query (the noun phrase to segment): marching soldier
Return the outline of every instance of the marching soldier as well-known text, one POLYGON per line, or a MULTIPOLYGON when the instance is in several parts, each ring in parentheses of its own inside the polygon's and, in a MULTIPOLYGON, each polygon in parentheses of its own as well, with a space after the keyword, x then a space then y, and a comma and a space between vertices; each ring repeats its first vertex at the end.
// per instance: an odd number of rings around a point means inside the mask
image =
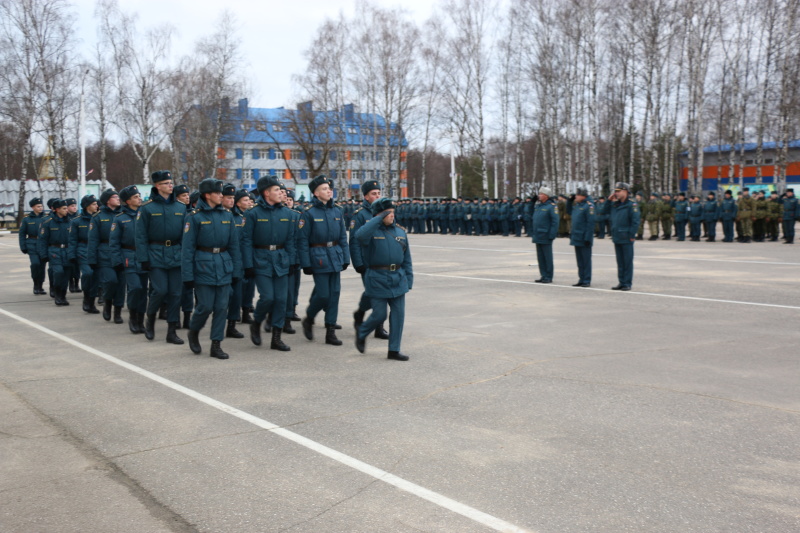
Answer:
POLYGON ((551 189, 547 187, 539 187, 539 202, 535 207, 533 217, 533 235, 532 240, 536 244, 537 258, 540 277, 534 282, 547 284, 552 282, 554 272, 552 246, 553 240, 558 236, 559 222, 559 210, 551 189))
POLYGON ((42 222, 39 238, 37 240, 37 251, 41 260, 49 260, 53 272, 52 278, 55 306, 69 306, 66 295, 71 267, 68 257, 69 234, 71 229, 70 220, 67 215, 68 206, 65 200, 58 199, 53 204, 53 213, 42 222))
POLYGON ((43 295, 48 293, 43 288, 45 276, 45 262, 42 261, 37 250, 37 244, 42 224, 45 219, 44 210, 44 206, 41 199, 37 197, 30 200, 29 205, 32 211, 23 218, 21 224, 19 232, 19 246, 22 253, 28 255, 34 295, 43 295))
MULTIPOLYGON (((290 322, 301 320, 296 312, 296 308, 299 298, 299 292, 301 277, 299 267, 300 262, 297 247, 297 240, 299 231, 295 231, 295 255, 289 260, 291 261, 289 273, 287 280, 288 290, 287 298, 286 317, 284 325, 284 331, 292 334, 296 331, 291 326, 290 322)), ((284 202, 287 208, 289 208, 292 218, 292 222, 297 229, 301 215, 294 201, 295 190, 284 190, 285 198, 284 202)))
POLYGON ((628 184, 619 181, 615 186, 615 192, 608 198, 612 202, 610 215, 612 238, 614 243, 618 272, 618 285, 614 286, 612 290, 630 291, 632 287, 633 271, 634 245, 637 230, 640 225, 641 215, 637 202, 629 200, 630 189, 628 184))
POLYGON ((575 249, 579 277, 579 281, 572 286, 579 287, 590 287, 592 271, 592 251, 595 221, 595 207, 586 189, 578 188, 575 195, 567 201, 567 208, 571 216, 571 228, 570 243, 575 249))
POLYGON ((720 208, 720 217, 722 221, 724 238, 723 237, 723 242, 733 242, 734 236, 734 223, 737 217, 738 211, 738 207, 736 203, 733 199, 731 190, 729 189, 724 192, 724 196, 720 208))
POLYGON ((207 177, 199 185, 200 198, 194 211, 186 217, 181 252, 182 265, 181 273, 184 284, 194 289, 197 297, 197 305, 191 318, 188 336, 191 351, 198 355, 202 350, 199 340, 199 332, 205 325, 209 315, 213 313, 210 337, 212 341, 210 356, 219 359, 228 359, 229 355, 222 350, 221 343, 224 338, 227 309, 230 299, 231 285, 237 281, 236 276, 242 269, 238 232, 232 214, 222 207, 222 181, 207 177))
MULTIPOLYGON (((71 263, 68 268, 69 276, 69 285, 68 289, 70 293, 81 293, 82 289, 80 285, 80 271, 75 263, 71 263)), ((77 202, 75 198, 66 198, 67 206, 67 217, 70 222, 79 217, 77 202)))
POLYGON ((738 201, 738 216, 737 220, 741 222, 742 236, 742 243, 748 243, 752 242, 753 232, 753 222, 755 219, 755 202, 749 193, 749 188, 744 187, 742 191, 742 194, 738 201))
MULTIPOLYGON (((231 294, 227 314, 227 326, 225 334, 226 338, 244 338, 244 335, 236 329, 236 322, 241 319, 241 309, 244 289, 243 272, 234 275, 238 280, 232 286, 231 294)), ((243 251, 241 248, 244 224, 244 213, 236 209, 235 202, 237 192, 235 186, 226 182, 223 186, 222 206, 232 213, 236 229, 239 233, 240 253, 243 256, 243 251)))
POLYGON ((307 340, 313 340, 313 326, 315 317, 321 310, 325 310, 326 344, 337 346, 343 345, 335 333, 341 287, 340 273, 350 265, 350 257, 345 226, 341 211, 332 204, 332 181, 321 175, 314 178, 309 184, 309 189, 314 198, 311 206, 301 217, 299 223, 300 235, 298 239, 300 261, 305 275, 313 275, 314 286, 305 317, 301 323, 307 340))
POLYGON ((107 188, 100 196, 100 208, 98 212, 92 219, 89 229, 89 241, 87 251, 87 258, 96 275, 99 273, 99 287, 104 302, 102 315, 105 320, 110 322, 112 306, 114 311, 113 318, 115 324, 123 324, 121 313, 125 298, 125 281, 123 275, 114 269, 109 244, 110 233, 115 217, 119 213, 120 199, 116 190, 107 188))
POLYGON ((167 343, 180 345, 185 342, 175 333, 180 324, 180 311, 182 295, 181 273, 182 251, 182 230, 187 212, 185 204, 176 200, 172 177, 169 171, 163 170, 155 172, 151 175, 152 187, 149 201, 144 204, 139 211, 136 227, 136 259, 143 271, 148 273, 153 290, 146 310, 145 337, 149 340, 153 340, 156 317, 162 302, 167 304, 166 316, 168 324, 167 343))
POLYGON ((373 217, 356 232, 356 237, 362 249, 363 264, 366 268, 364 280, 365 292, 372 301, 372 312, 366 320, 356 327, 355 343, 359 353, 364 353, 367 336, 387 319, 387 305, 390 309, 389 319, 390 323, 389 345, 387 358, 393 360, 408 361, 409 357, 400 352, 405 312, 405 294, 413 288, 413 272, 408 240, 405 231, 394 223, 394 206, 389 198, 383 198, 373 202, 371 206, 373 217))
POLYGON ((136 259, 136 230, 138 210, 142 203, 142 198, 135 184, 124 188, 118 194, 123 205, 111 228, 109 239, 109 247, 111 252, 113 268, 118 272, 124 272, 127 292, 127 305, 129 312, 129 330, 134 334, 145 333, 144 316, 147 306, 148 276, 136 259))
POLYGON ((720 207, 716 200, 716 196, 714 192, 709 192, 707 196, 707 200, 703 206, 703 218, 706 228, 707 242, 715 242, 717 223, 720 217, 720 207))
POLYGON ((783 210, 782 221, 785 244, 793 244, 795 233, 795 222, 800 216, 800 206, 792 188, 786 189, 786 192, 783 201, 783 210))
POLYGON ((259 197, 254 207, 245 214, 242 246, 245 277, 255 280, 260 295, 250 327, 250 338, 255 345, 260 346, 262 342, 260 335, 261 324, 269 316, 271 320, 271 349, 288 352, 291 348, 282 341, 282 332, 295 333, 286 317, 287 299, 289 291, 288 280, 289 271, 295 267, 296 255, 295 245, 298 220, 291 210, 282 203, 284 197, 279 181, 270 175, 259 178, 257 185, 259 197))
MULTIPOLYGON (((182 328, 188 330, 189 328, 189 323, 194 305, 194 290, 188 289, 181 283, 181 293, 180 306, 183 316, 182 328)), ((174 186, 173 191, 176 200, 186 206, 187 215, 192 209, 190 205, 191 201, 191 194, 188 187, 184 184, 174 186)), ((175 328, 180 330, 180 327, 175 328)))
POLYGON ((97 199, 92 195, 86 195, 81 200, 81 206, 82 210, 80 216, 71 221, 70 239, 68 253, 69 258, 73 265, 77 267, 81 274, 81 286, 83 290, 83 300, 82 311, 92 314, 99 314, 100 311, 96 308, 95 301, 97 294, 97 278, 88 261, 88 251, 89 229, 92 219, 98 208, 97 199))

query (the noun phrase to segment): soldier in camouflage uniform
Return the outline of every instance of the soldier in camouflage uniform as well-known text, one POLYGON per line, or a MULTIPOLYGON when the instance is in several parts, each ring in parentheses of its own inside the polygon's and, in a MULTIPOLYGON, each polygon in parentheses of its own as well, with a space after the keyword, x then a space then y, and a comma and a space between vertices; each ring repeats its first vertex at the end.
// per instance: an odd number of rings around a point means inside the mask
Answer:
POLYGON ((663 236, 663 240, 670 240, 671 238, 674 221, 675 205, 675 201, 669 193, 664 193, 662 196, 662 202, 660 216, 661 225, 663 236))
POLYGON ((753 222, 755 219, 755 200, 750 196, 748 188, 744 188, 742 192, 743 193, 738 201, 738 216, 737 221, 741 221, 741 232, 742 242, 747 243, 752 242, 753 232, 753 222))
POLYGON ((764 242, 766 234, 766 219, 768 218, 769 208, 768 204, 763 192, 758 191, 756 201, 755 199, 753 232, 753 240, 757 242, 764 242))
POLYGON ((659 231, 659 224, 661 209, 661 203, 658 199, 656 193, 651 193, 649 201, 644 205, 642 207, 643 214, 648 224, 650 235, 649 240, 653 241, 658 239, 659 231))
POLYGON ((770 241, 777 242, 780 235, 779 224, 782 218, 783 210, 783 203, 778 197, 777 192, 772 192, 768 204, 767 232, 770 241))

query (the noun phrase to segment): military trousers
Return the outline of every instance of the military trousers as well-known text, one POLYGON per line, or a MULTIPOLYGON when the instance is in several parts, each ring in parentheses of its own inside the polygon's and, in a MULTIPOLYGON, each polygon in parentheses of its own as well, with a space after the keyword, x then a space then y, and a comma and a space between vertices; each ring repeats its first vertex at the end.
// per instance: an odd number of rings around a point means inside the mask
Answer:
POLYGON ((699 238, 701 235, 701 222, 702 221, 699 220, 695 221, 690 221, 690 236, 693 238, 699 238))
POLYGON ((617 265, 619 285, 620 284, 627 287, 632 287, 633 274, 634 268, 633 262, 634 258, 634 244, 632 243, 619 244, 615 243, 615 252, 617 265))
POLYGON ((300 281, 300 272, 291 270, 287 277, 287 283, 288 287, 286 303, 286 318, 288 319, 294 315, 298 301, 300 281))
POLYGON ((181 268, 177 267, 166 269, 153 267, 150 272, 150 280, 152 287, 152 291, 147 309, 147 315, 157 314, 162 303, 166 303, 167 309, 166 314, 168 323, 175 323, 180 322, 180 312, 183 287, 181 276, 181 268))
POLYGON ((44 283, 45 277, 45 264, 34 250, 33 252, 29 252, 28 255, 30 266, 31 277, 34 283, 40 285, 44 283))
POLYGON ((387 306, 390 311, 388 315, 390 327, 388 349, 390 351, 400 351, 404 323, 405 305, 405 294, 394 298, 371 298, 372 313, 362 324, 358 331, 359 338, 365 338, 377 328, 384 323, 387 318, 387 306))
POLYGON ((734 236, 734 222, 732 219, 728 219, 722 221, 723 228, 724 242, 733 242, 734 236))
POLYGON ((52 272, 51 277, 51 286, 56 289, 63 290, 67 289, 72 269, 72 264, 68 261, 66 249, 52 247, 48 247, 48 256, 50 268, 52 272))
POLYGON ((248 279, 243 280, 243 290, 242 307, 252 310, 254 310, 254 302, 256 286, 255 277, 248 279))
POLYGON ((98 277, 88 263, 81 260, 79 263, 79 270, 81 274, 81 287, 87 297, 94 298, 97 296, 97 279, 98 277))
POLYGON ((793 242, 795 235, 795 221, 794 219, 782 220, 784 237, 788 242, 793 242))
POLYGON ((658 219, 653 221, 648 221, 648 226, 650 235, 653 236, 657 237, 659 233, 659 223, 658 219))
POLYGON ((501 223, 501 231, 503 236, 508 236, 509 234, 509 224, 508 220, 502 220, 501 223))
POLYGON ((578 269, 579 279, 579 283, 590 284, 592 275, 592 246, 574 246, 578 269))
POLYGON ((470 219, 465 221, 466 234, 471 236, 474 232, 474 224, 473 220, 470 219))
POLYGON ((598 222, 597 223, 597 237, 602 239, 605 238, 607 232, 608 222, 609 221, 603 220, 598 222))
POLYGON ((753 220, 749 217, 744 217, 740 220, 741 224, 742 236, 750 239, 753 235, 753 220))
POLYGON ((678 241, 685 241, 686 236, 686 232, 687 220, 676 220, 675 225, 675 233, 678 241))
POLYGON ((516 237, 521 237, 522 229, 522 225, 523 225, 521 220, 516 220, 513 222, 514 226, 514 232, 516 237))
POLYGON ((482 220, 481 223, 482 230, 481 234, 486 237, 489 233, 490 227, 490 221, 488 220, 482 220))
POLYGON ((306 313, 313 320, 320 311, 324 310, 325 314, 324 321, 325 325, 334 325, 338 319, 338 309, 341 287, 341 276, 340 272, 334 272, 330 273, 313 273, 314 285, 306 313))
POLYGON ((138 313, 145 313, 147 309, 148 273, 139 273, 134 269, 126 269, 124 275, 125 275, 127 296, 127 306, 129 310, 138 313))
POLYGON ((447 234, 448 230, 447 225, 447 221, 445 220, 441 220, 439 224, 440 230, 440 234, 444 235, 447 234))
POLYGON ((222 286, 204 285, 195 285, 195 291, 197 298, 197 303, 194 312, 190 321, 190 330, 199 331, 205 326, 209 315, 213 313, 210 337, 211 341, 222 341, 224 338, 227 314, 227 307, 230 299, 231 285, 227 284, 222 286))
MULTIPOLYGON (((360 298, 358 308, 358 312, 363 313, 371 309, 371 297, 367 296, 366 291, 363 291, 360 298)), ((361 273, 362 286, 365 286, 365 273, 361 273)))
POLYGON ((194 307, 195 296, 194 295, 194 289, 183 286, 181 290, 181 294, 180 305, 182 312, 191 312, 194 307))
POLYGON ((288 283, 288 275, 272 277, 261 275, 256 275, 255 279, 259 294, 259 298, 255 308, 253 318, 256 322, 260 322, 264 320, 269 313, 271 316, 271 327, 283 328, 286 319, 287 297, 289 288, 288 283))
POLYGON ((243 280, 240 279, 233 283, 228 308, 227 320, 232 321, 239 321, 241 318, 241 311, 243 291, 243 280))
POLYGON ((99 271, 99 280, 102 299, 105 301, 111 301, 115 307, 122 307, 125 302, 125 282, 124 273, 118 273, 113 268, 104 266, 99 268, 95 271, 96 275, 99 271))
POLYGON ((661 220, 661 226, 664 237, 672 237, 673 218, 665 218, 661 220))
POLYGON ((706 233, 709 239, 716 239, 716 232, 717 220, 705 220, 706 229, 706 233))
POLYGON ((541 279, 548 281, 552 281, 554 273, 553 254, 552 243, 546 244, 538 244, 537 242, 536 246, 538 266, 541 279))

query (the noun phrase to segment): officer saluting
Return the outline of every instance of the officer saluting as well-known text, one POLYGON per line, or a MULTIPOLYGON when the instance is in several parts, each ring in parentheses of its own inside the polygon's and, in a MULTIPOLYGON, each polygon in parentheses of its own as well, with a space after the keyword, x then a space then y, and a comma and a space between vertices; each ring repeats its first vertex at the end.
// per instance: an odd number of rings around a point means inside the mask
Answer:
POLYGON ((199 340, 199 331, 204 327, 209 315, 213 312, 211 335, 212 344, 210 356, 220 359, 228 359, 228 355, 220 348, 225 332, 225 325, 232 284, 236 282, 235 274, 241 270, 241 261, 239 237, 232 214, 221 206, 223 181, 209 178, 202 181, 199 186, 200 198, 195 209, 186 219, 182 245, 182 280, 187 287, 194 288, 197 298, 197 305, 190 321, 189 344, 193 353, 199 354, 202 350, 199 340))
POLYGON ((41 225, 40 233, 37 243, 37 251, 41 260, 49 260, 53 271, 53 290, 56 306, 63 306, 70 305, 66 298, 66 294, 71 266, 68 257, 69 232, 71 228, 69 219, 67 215, 67 201, 58 199, 53 204, 53 211, 50 217, 46 218, 41 225))
POLYGON ((374 216, 357 231, 355 236, 362 247, 363 264, 367 269, 364 279, 365 293, 371 299, 372 313, 356 330, 356 347, 360 353, 364 353, 367 336, 387 319, 387 305, 391 311, 389 316, 390 324, 388 358, 400 361, 408 361, 409 357, 400 353, 405 311, 405 294, 413 288, 413 273, 411 256, 406 232, 394 222, 394 206, 388 197, 374 201, 371 207, 374 216))
POLYGON ((300 216, 299 227, 300 232, 298 242, 300 262, 305 275, 313 275, 314 285, 306 315, 302 322, 303 332, 308 340, 312 340, 314 319, 320 310, 325 310, 326 344, 339 346, 343 343, 336 337, 335 331, 341 287, 340 272, 349 267, 350 259, 346 231, 341 210, 333 204, 332 181, 321 175, 314 178, 309 184, 309 189, 314 196, 311 207, 300 216))
POLYGON ((290 209, 282 204, 283 194, 278 180, 270 176, 260 177, 257 183, 259 197, 254 207, 245 213, 242 246, 245 277, 255 280, 259 296, 250 330, 251 341, 256 345, 261 345, 260 327, 262 322, 267 316, 271 316, 271 341, 270 348, 281 351, 289 351, 290 347, 282 342, 282 332, 291 328, 286 316, 288 290, 288 276, 296 256, 295 244, 296 238, 297 217, 290 209))
POLYGON ((612 290, 630 291, 632 287, 633 271, 634 244, 641 219, 640 209, 637 202, 629 200, 629 185, 618 181, 615 186, 615 192, 608 198, 612 203, 610 209, 610 216, 612 239, 614 244, 618 271, 618 285, 614 286, 612 290))
POLYGON ((40 198, 34 198, 28 202, 31 208, 31 212, 22 219, 19 234, 19 244, 21 252, 29 257, 31 276, 33 283, 33 295, 43 295, 47 292, 43 289, 43 284, 45 277, 45 264, 39 256, 37 249, 37 242, 43 221, 45 220, 44 211, 44 206, 40 198))

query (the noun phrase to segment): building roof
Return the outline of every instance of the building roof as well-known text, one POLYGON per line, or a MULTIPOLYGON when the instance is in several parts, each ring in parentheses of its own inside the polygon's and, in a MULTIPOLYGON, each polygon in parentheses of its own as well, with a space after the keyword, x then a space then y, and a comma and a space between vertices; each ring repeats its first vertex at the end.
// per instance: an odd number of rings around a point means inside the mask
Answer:
MULTIPOLYGON (((731 152, 731 144, 725 144, 723 145, 714 145, 708 146, 703 149, 704 153, 731 152)), ((745 152, 756 151, 758 145, 754 142, 750 143, 744 143, 744 145, 740 143, 733 145, 733 151, 740 152, 743 146, 745 152)), ((772 150, 782 148, 783 142, 765 142, 761 145, 763 150, 772 150)), ((800 140, 793 140, 788 142, 788 148, 800 148, 800 140)), ((687 154, 689 152, 683 152, 683 155, 687 154)))

